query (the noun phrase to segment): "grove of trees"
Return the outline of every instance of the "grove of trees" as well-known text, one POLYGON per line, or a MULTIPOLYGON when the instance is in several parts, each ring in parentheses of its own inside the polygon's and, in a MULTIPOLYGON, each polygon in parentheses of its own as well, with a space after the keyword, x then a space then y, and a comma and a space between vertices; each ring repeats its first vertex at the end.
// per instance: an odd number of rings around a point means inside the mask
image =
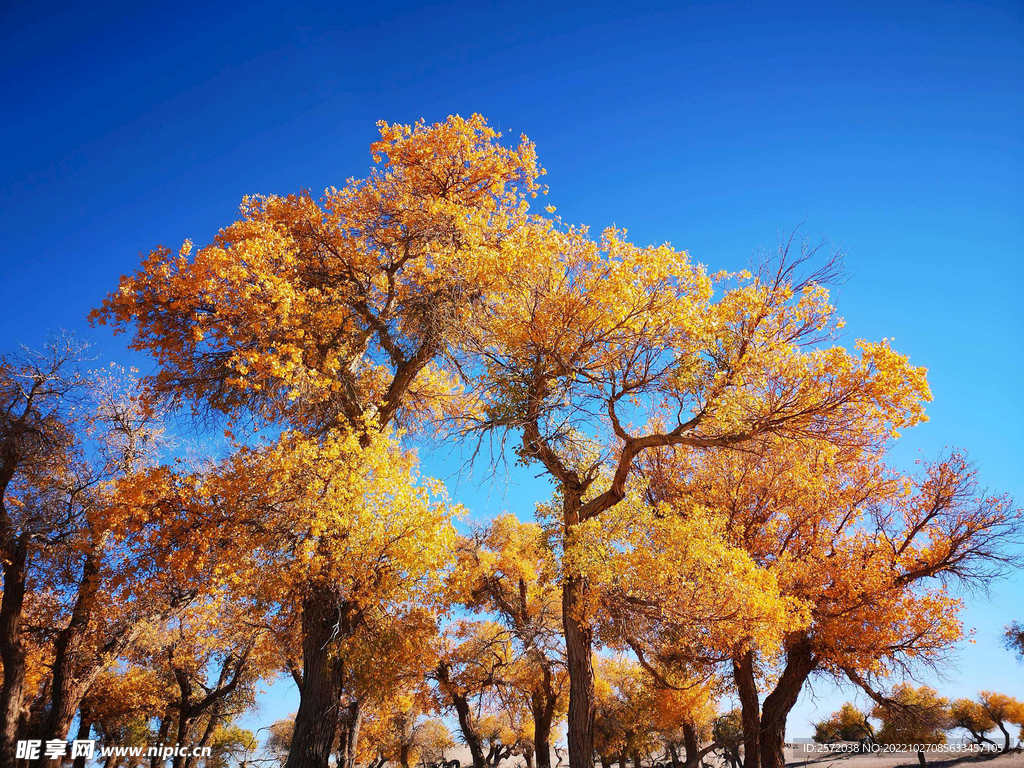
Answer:
MULTIPOLYGON (((1024 727, 1024 704, 996 691, 952 702, 907 680, 946 663, 966 633, 960 619, 964 590, 982 590, 1018 565, 1022 515, 1008 496, 986 489, 965 451, 953 449, 905 474, 888 459, 901 432, 923 421, 931 395, 924 370, 883 340, 847 343, 828 288, 844 276, 838 252, 795 235, 736 271, 714 273, 670 245, 637 246, 618 228, 597 234, 530 207, 546 191, 534 146, 524 137, 512 146, 476 115, 413 126, 381 124, 371 172, 317 198, 308 193, 245 197, 240 216, 204 247, 155 248, 91 315, 154 361, 149 376, 97 364, 75 336, 59 335, 42 351, 22 349, 0 359, 0 539, 4 584, 0 610, 0 768, 16 766, 15 742, 97 738, 105 743, 212 745, 213 758, 173 757, 174 768, 271 762, 290 768, 435 765, 465 744, 475 768, 493 768, 515 756, 530 768, 547 768, 564 738, 570 768, 663 762, 693 768, 712 752, 743 768, 782 768, 787 719, 801 692, 818 679, 847 683, 872 702, 868 712, 849 704, 817 726, 818 740, 937 742, 957 728, 976 743, 1011 748, 1010 728, 1024 727), (548 481, 551 498, 477 526, 420 467, 421 454, 462 445, 478 467, 513 461, 548 481), (296 713, 258 735, 238 726, 264 685, 289 676, 300 694, 296 713)), ((1021 652, 1021 626, 1007 626, 1006 644, 1021 652)), ((161 758, 122 758, 120 764, 158 767, 161 758)))

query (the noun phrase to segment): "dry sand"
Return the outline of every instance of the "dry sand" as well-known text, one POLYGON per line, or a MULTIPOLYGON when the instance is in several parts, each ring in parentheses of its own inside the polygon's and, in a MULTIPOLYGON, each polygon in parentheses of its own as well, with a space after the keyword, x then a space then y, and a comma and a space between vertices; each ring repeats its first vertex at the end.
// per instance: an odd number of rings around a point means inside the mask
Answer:
MULTIPOLYGON (((916 753, 903 753, 883 755, 842 753, 820 754, 804 754, 799 745, 796 749, 788 748, 786 752, 788 766, 814 768, 920 768, 916 753)), ((1024 752, 1014 751, 1007 754, 985 755, 955 755, 939 753, 926 755, 928 768, 1024 768, 1024 752)), ((468 749, 458 747, 447 752, 446 757, 450 760, 454 758, 460 761, 462 768, 471 768, 472 764, 468 749)), ((523 759, 518 757, 503 761, 502 768, 526 768, 523 759)), ((553 754, 551 762, 553 768, 569 768, 566 755, 560 763, 557 755, 553 754)), ((711 758, 705 761, 706 765, 716 768, 727 768, 727 763, 711 758)), ((627 768, 632 768, 632 761, 628 761, 627 768)), ((599 764, 595 763, 595 768, 600 768, 599 764)))
MULTIPOLYGON (((915 752, 885 755, 865 754, 834 754, 787 757, 787 765, 798 766, 805 765, 809 768, 893 768, 901 767, 919 768, 919 763, 915 752)), ((944 754, 925 755, 929 768, 1021 768, 1024 764, 1024 752, 1012 751, 1010 753, 993 755, 969 755, 959 756, 944 754)))

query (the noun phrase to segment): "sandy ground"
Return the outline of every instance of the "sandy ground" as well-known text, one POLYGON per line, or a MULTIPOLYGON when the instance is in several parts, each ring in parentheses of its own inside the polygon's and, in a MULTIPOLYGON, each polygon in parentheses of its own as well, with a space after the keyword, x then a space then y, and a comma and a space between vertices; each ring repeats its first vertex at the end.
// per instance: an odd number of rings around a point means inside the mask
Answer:
MULTIPOLYGON (((916 753, 902 753, 885 755, 840 753, 824 754, 806 754, 800 746, 786 749, 787 766, 817 768, 920 768, 916 753)), ((1024 768, 1024 753, 1018 750, 1007 754, 985 755, 959 755, 944 753, 925 754, 929 768, 1024 768)), ((446 758, 459 760, 463 768, 471 768, 472 762, 468 749, 460 746, 446 752, 446 758)), ((502 762, 502 768, 526 768, 522 758, 513 758, 502 762)), ((568 757, 564 754, 560 762, 557 754, 552 754, 551 765, 555 768, 568 768, 568 757)), ((717 768, 728 768, 726 763, 712 758, 705 761, 707 766, 717 768)), ((633 768, 630 760, 627 768, 633 768)), ((599 764, 595 763, 595 768, 600 768, 599 764)))
MULTIPOLYGON (((795 749, 786 749, 787 766, 816 768, 920 768, 916 753, 905 753, 885 755, 865 754, 806 754, 799 746, 795 749)), ((1004 755, 955 755, 939 753, 925 755, 929 768, 1024 768, 1024 752, 1015 751, 1004 755)), ((448 759, 458 759, 463 768, 471 768, 472 764, 468 749, 458 747, 445 753, 448 759)), ((526 768, 522 758, 513 758, 502 763, 502 768, 526 768)), ((727 764, 710 758, 705 764, 719 768, 727 768, 727 764)), ((556 768, 568 768, 567 754, 556 768)), ((553 754, 551 763, 554 768, 559 762, 557 755, 553 754)), ((599 764, 595 764, 595 768, 600 768, 599 764)), ((627 765, 632 768, 632 761, 627 765)))
MULTIPOLYGON (((910 768, 920 768, 916 753, 903 754, 884 755, 858 754, 800 755, 790 758, 787 754, 787 765, 798 766, 805 765, 809 768, 876 768, 896 768, 904 765, 910 768)), ((1006 754, 990 755, 974 755, 926 754, 928 767, 942 768, 1024 768, 1024 753, 1017 751, 1006 754)))

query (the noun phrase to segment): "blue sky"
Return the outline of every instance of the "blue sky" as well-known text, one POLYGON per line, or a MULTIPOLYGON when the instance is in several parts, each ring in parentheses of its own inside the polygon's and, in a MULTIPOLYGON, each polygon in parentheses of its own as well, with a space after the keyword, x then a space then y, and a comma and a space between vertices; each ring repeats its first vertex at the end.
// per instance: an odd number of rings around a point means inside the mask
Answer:
MULTIPOLYGON (((360 5, 289 3, 118 3, 34 6, 5 2, 0 9, 0 85, 3 198, 0 208, 0 345, 39 344, 51 328, 86 330, 104 359, 129 362, 121 340, 86 328, 85 315, 153 245, 205 240, 234 217, 242 194, 318 190, 367 171, 375 120, 409 121, 480 112, 502 129, 531 136, 548 171, 549 200, 567 221, 626 227, 639 243, 669 241, 715 269, 742 266, 755 248, 806 218, 808 234, 825 233, 846 247, 851 278, 838 296, 851 338, 896 337, 896 347, 929 368, 935 398, 929 423, 908 433, 896 454, 905 465, 952 445, 968 448, 989 484, 1022 498, 1021 302, 1024 226, 1024 6, 1019 3, 724 3, 672 6, 640 3, 360 5)), ((1024 667, 998 646, 998 630, 1011 617, 1024 618, 1023 578, 997 587, 990 601, 972 600, 965 619, 976 632, 941 686, 952 695, 968 695, 985 686, 1024 696, 1024 667)), ((527 515, 537 497, 537 484, 513 479, 497 488, 461 483, 456 492, 482 520, 506 507, 527 515)), ((810 735, 809 718, 835 708, 845 693, 821 686, 801 701, 789 724, 791 736, 810 735)), ((294 710, 294 695, 279 684, 266 695, 262 722, 294 710)), ((445 476, 453 462, 428 460, 427 469, 445 476)))

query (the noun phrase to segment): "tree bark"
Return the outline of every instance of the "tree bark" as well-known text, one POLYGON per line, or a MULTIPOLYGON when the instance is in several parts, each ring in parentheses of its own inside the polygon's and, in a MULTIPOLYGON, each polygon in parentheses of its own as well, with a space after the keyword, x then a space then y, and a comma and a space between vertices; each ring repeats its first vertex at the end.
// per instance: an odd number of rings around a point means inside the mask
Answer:
POLYGON ((0 604, 0 660, 3 666, 3 686, 0 690, 0 768, 14 768, 19 724, 22 712, 26 670, 26 654, 21 635, 21 624, 26 588, 28 542, 22 541, 12 542, 5 548, 14 554, 3 563, 3 595, 0 604))
MULTIPOLYGON (((684 759, 687 766, 695 763, 699 758, 700 753, 699 738, 693 726, 688 723, 683 723, 683 730, 684 744, 685 754, 684 759)), ((678 760, 674 747, 670 751, 673 759, 673 766, 678 760)))
MULTIPOLYGON (((91 726, 90 717, 88 713, 84 711, 80 711, 79 716, 80 717, 79 726, 75 739, 81 741, 88 740, 91 733, 91 726)), ((74 758, 71 768, 85 768, 86 762, 86 757, 83 753, 74 758)))
POLYGON ((531 705, 534 722, 534 746, 536 758, 536 768, 551 768, 551 754, 550 736, 556 701, 556 696, 552 687, 552 674, 550 668, 544 668, 542 689, 533 693, 531 705))
POLYGON ((99 668, 99 664, 83 665, 79 657, 84 638, 90 624, 100 586, 100 554, 95 549, 86 557, 69 623, 58 635, 55 642, 49 708, 40 726, 40 737, 43 741, 65 739, 80 703, 99 668))
MULTIPOLYGON (((166 742, 170 726, 171 718, 171 711, 167 709, 162 716, 157 734, 156 746, 162 747, 166 742)), ((150 757, 150 768, 158 768, 162 763, 161 758, 156 754, 150 757)), ((83 766, 75 766, 75 768, 84 768, 84 757, 83 759, 83 766)))
POLYGON ((1004 743, 1003 752, 1008 752, 1010 749, 1010 743, 1011 737, 1009 732, 1006 728, 1004 724, 1001 720, 995 720, 996 724, 1004 736, 1004 743))
POLYGON ((438 666, 436 672, 438 681, 443 692, 447 694, 455 708, 460 728, 465 742, 470 751, 474 768, 486 768, 487 760, 482 748, 481 740, 473 724, 471 711, 467 697, 458 690, 451 680, 448 667, 443 663, 438 666))
POLYGON ((761 764, 759 743, 761 738, 760 705, 754 672, 754 658, 753 651, 748 650, 733 657, 733 674, 740 700, 743 737, 744 763, 747 768, 758 768, 761 764))
POLYGON ((570 686, 567 725, 570 768, 591 768, 593 764, 593 726, 595 709, 594 692, 594 675, 592 661, 593 632, 575 617, 585 598, 586 583, 578 577, 569 577, 563 587, 563 619, 570 686))
MULTIPOLYGON (((218 704, 211 709, 203 735, 196 746, 204 748, 212 745, 214 736, 221 719, 221 706, 218 704)), ((185 759, 184 768, 192 768, 200 758, 194 755, 190 755, 185 759)))
POLYGON ((486 757, 483 752, 481 742, 472 724, 470 708, 466 698, 458 695, 453 697, 460 727, 467 745, 470 750, 474 768, 485 768, 487 764, 486 757))
POLYGON ((355 768, 356 762, 358 745, 364 714, 360 705, 356 701, 357 709, 354 720, 350 725, 350 733, 348 743, 348 751, 346 757, 346 764, 343 768, 355 768))
MULTIPOLYGON (((179 745, 186 745, 191 729, 191 708, 190 704, 192 687, 187 675, 180 670, 175 670, 175 675, 177 679, 180 693, 179 697, 178 716, 176 739, 179 745)), ((176 753, 172 759, 172 768, 183 768, 184 756, 176 753)))
POLYGON ((339 738, 339 745, 337 759, 337 768, 355 768, 355 761, 359 734, 363 716, 361 705, 358 699, 353 699, 345 708, 341 718, 339 738))
MULTIPOLYGON (((810 646, 806 638, 802 638, 788 648, 785 668, 774 690, 766 697, 762 706, 760 747, 762 768, 785 768, 784 744, 786 721, 789 713, 795 704, 803 685, 814 668, 815 662, 810 646)), ((748 761, 747 768, 752 768, 748 761)))
POLYGON ((338 708, 343 679, 343 665, 335 654, 336 642, 351 632, 345 607, 338 602, 329 587, 314 590, 303 602, 302 624, 303 636, 303 680, 291 747, 285 768, 327 768, 334 743, 338 721, 338 708))

